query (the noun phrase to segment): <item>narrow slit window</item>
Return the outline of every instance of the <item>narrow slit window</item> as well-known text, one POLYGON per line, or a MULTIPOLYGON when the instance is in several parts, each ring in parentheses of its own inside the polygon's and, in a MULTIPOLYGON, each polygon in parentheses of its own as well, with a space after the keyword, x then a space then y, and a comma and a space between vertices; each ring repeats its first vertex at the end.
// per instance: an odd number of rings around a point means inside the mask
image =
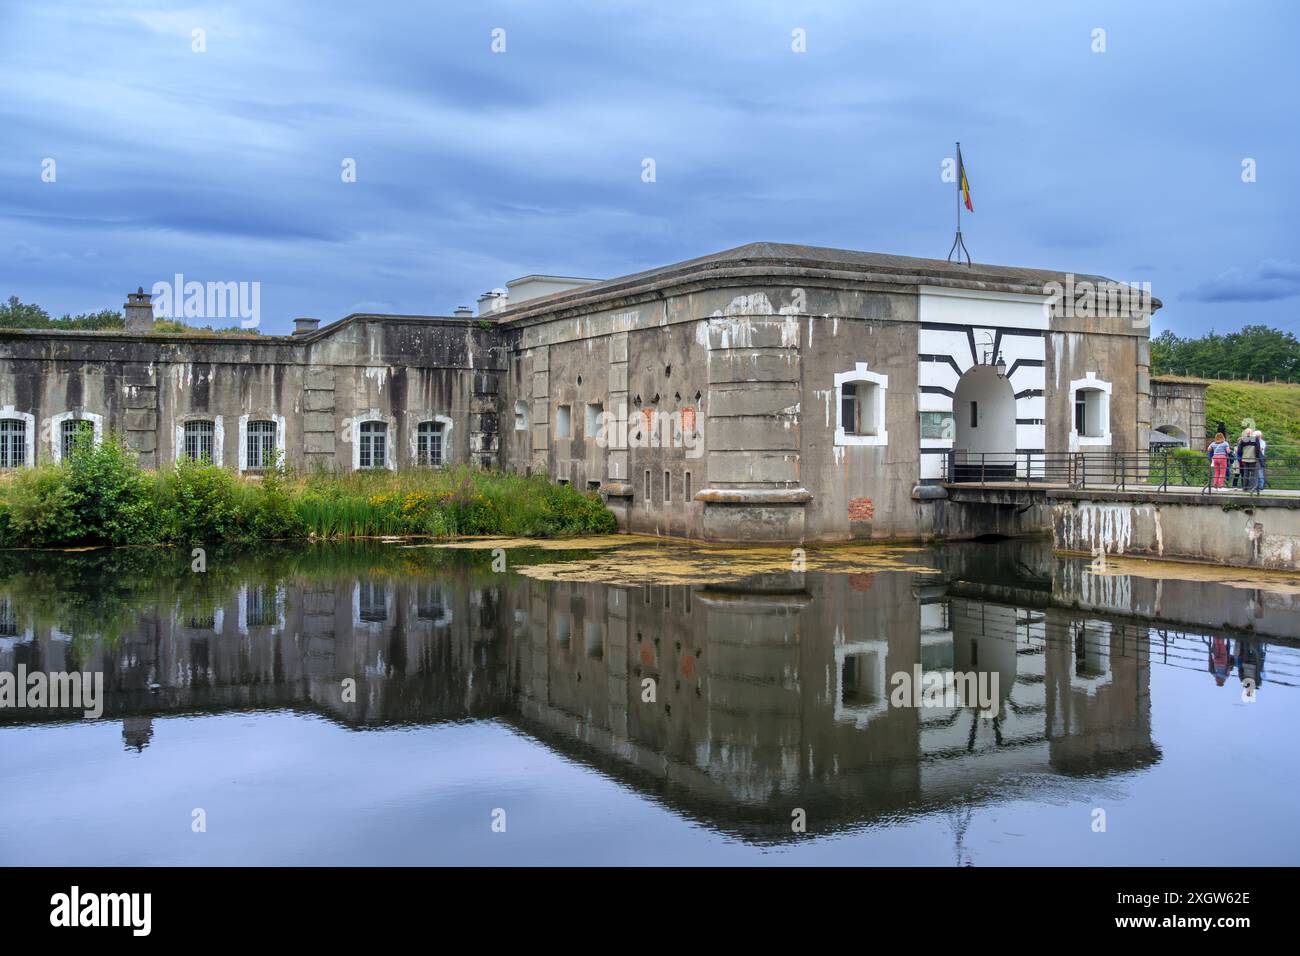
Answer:
POLYGON ((603 403, 596 402, 586 404, 584 437, 589 440, 603 438, 601 433, 603 410, 603 403))

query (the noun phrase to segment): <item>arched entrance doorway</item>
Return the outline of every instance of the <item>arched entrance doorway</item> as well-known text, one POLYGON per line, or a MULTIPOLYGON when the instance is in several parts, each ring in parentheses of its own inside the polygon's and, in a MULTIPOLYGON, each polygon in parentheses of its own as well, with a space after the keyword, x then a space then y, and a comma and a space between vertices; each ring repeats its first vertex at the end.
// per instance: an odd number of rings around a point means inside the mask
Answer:
POLYGON ((955 422, 953 479, 957 481, 1014 479, 1016 475, 1016 399, 1010 383, 991 365, 976 365, 963 374, 954 393, 953 408, 955 422))
POLYGON ((1153 451, 1171 446, 1178 447, 1190 447, 1190 442, 1186 433, 1179 426, 1169 425, 1162 425, 1155 428, 1153 433, 1150 437, 1150 446, 1153 451))

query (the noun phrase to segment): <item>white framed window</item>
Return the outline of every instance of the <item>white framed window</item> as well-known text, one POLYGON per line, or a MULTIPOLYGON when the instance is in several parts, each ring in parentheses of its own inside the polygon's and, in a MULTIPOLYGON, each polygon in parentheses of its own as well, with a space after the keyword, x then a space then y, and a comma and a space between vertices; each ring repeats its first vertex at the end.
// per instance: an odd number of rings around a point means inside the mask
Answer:
POLYGON ((202 460, 215 461, 215 424, 210 420, 191 420, 183 424, 183 453, 185 458, 195 461, 202 460))
POLYGON ((0 470, 34 466, 34 454, 35 418, 31 413, 16 412, 12 406, 6 406, 0 410, 0 470))
POLYGON ((238 421, 238 468, 241 472, 266 470, 277 457, 282 464, 285 459, 286 440, 284 416, 259 410, 256 414, 241 415, 238 421))
POLYGON ((188 630, 207 631, 222 633, 224 626, 224 608, 194 598, 184 603, 178 600, 175 607, 175 619, 179 626, 188 630))
POLYGON ((245 458, 242 470, 260 471, 271 467, 276 462, 276 453, 280 443, 278 439, 279 433, 278 423, 273 420, 255 420, 246 422, 244 426, 244 439, 243 443, 245 458))
POLYGON ((219 415, 211 418, 201 415, 190 415, 181 419, 175 426, 175 456, 177 460, 186 459, 196 460, 206 456, 212 463, 220 465, 224 463, 224 434, 223 417, 219 415))
POLYGON ((408 462, 423 467, 443 467, 452 460, 452 439, 453 420, 449 416, 436 414, 427 409, 409 411, 405 419, 408 423, 405 429, 406 435, 408 462))
POLYGON ((453 621, 453 614, 449 595, 443 587, 434 583, 423 583, 417 586, 415 619, 431 622, 433 627, 445 627, 453 621))
POLYGON ((283 632, 285 624, 286 589, 281 585, 271 584, 246 584, 240 587, 238 595, 238 629, 241 634, 248 634, 251 628, 270 628, 273 634, 283 632))
POLYGON ((382 623, 388 620, 387 595, 387 589, 385 583, 371 580, 358 582, 358 617, 360 621, 371 623, 382 623))
POLYGON ((11 638, 20 636, 17 612, 9 597, 4 595, 0 595, 0 638, 11 638))
POLYGON ((417 443, 415 460, 418 465, 428 467, 441 467, 444 463, 444 428, 443 423, 436 421, 422 421, 417 426, 416 439, 417 443))
POLYGON ((889 689, 886 670, 888 647, 882 640, 841 644, 835 647, 836 675, 834 718, 837 722, 850 723, 861 729, 889 710, 889 689))
POLYGON ((50 421, 50 434, 52 458, 56 464, 66 460, 79 436, 85 434, 97 446, 103 439, 103 420, 101 415, 87 412, 69 412, 55 414, 50 421))
MULTIPOLYGON (((395 597, 394 591, 385 580, 365 579, 356 579, 352 591, 352 623, 354 629, 374 634, 381 634, 388 623, 394 620, 395 605, 394 601, 395 597)), ((366 665, 366 673, 376 673, 375 665, 366 665)))
MULTIPOLYGON (((395 469, 396 451, 393 438, 396 428, 396 419, 382 414, 377 408, 373 408, 344 421, 344 436, 351 435, 352 455, 352 466, 354 470, 395 469)), ((415 450, 415 440, 414 429, 407 429, 410 436, 410 450, 413 457, 415 450)))
POLYGON ((1070 402, 1071 428, 1069 438, 1070 450, 1076 450, 1080 448, 1109 446, 1112 441, 1110 423, 1110 401, 1112 389, 1111 383, 1099 379, 1094 372, 1088 372, 1083 379, 1075 380, 1070 383, 1070 402))
POLYGON ((94 427, 92 423, 84 419, 68 419, 61 423, 59 431, 59 460, 67 459, 79 445, 89 442, 93 445, 94 437, 94 427))
POLYGON ((883 446, 889 442, 885 424, 885 411, 888 377, 868 370, 867 363, 858 362, 852 371, 834 374, 834 399, 836 415, 835 445, 883 446))
POLYGON ((388 426, 386 422, 369 420, 361 422, 358 428, 358 468, 362 469, 385 468, 387 452, 388 426))

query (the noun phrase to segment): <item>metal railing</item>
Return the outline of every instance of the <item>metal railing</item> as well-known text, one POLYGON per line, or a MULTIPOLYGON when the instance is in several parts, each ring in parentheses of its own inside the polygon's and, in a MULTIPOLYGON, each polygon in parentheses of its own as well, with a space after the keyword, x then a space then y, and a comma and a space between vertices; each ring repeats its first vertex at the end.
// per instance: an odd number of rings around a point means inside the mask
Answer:
POLYGON ((1054 485, 1075 488, 1105 488, 1125 490, 1199 489, 1203 494, 1258 494, 1273 491, 1300 491, 1300 456, 1289 451, 1286 455, 1268 455, 1263 462, 1263 488, 1259 487, 1259 464, 1231 460, 1220 481, 1207 454, 1163 450, 1130 452, 1010 452, 986 453, 951 451, 945 457, 944 482, 978 485, 1054 485))

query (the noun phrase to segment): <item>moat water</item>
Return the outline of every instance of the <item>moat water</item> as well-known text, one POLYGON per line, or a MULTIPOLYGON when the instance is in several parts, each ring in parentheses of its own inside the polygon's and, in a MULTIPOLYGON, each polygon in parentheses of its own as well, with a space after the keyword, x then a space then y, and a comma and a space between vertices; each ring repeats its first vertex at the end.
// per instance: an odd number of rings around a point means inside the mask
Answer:
POLYGON ((0 706, 0 865, 455 864, 770 864, 931 865, 1300 864, 1300 687, 1300 579, 1134 562, 1098 564, 1053 554, 1044 542, 976 543, 932 549, 842 548, 802 552, 689 547, 621 539, 538 547, 487 541, 456 548, 396 543, 286 547, 247 552, 0 552, 0 672, 103 673, 102 716, 91 720, 74 711, 0 706))

